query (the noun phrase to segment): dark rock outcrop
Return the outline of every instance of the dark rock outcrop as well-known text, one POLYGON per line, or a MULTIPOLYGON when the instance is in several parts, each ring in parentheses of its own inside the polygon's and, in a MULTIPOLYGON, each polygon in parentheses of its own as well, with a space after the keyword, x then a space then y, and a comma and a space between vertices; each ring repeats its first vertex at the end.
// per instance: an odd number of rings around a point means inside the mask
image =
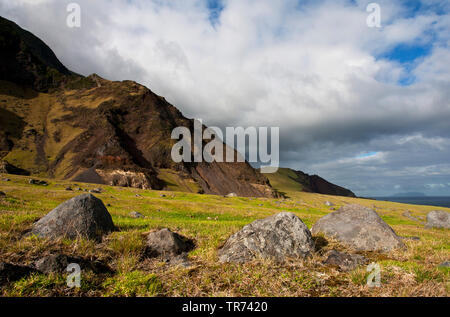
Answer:
POLYGON ((34 179, 30 179, 29 182, 29 184, 33 185, 48 186, 48 183, 45 181, 38 180, 34 179))
POLYGON ((149 257, 161 257, 165 259, 168 259, 176 257, 186 253, 192 250, 195 246, 194 242, 190 239, 180 235, 166 228, 152 233, 147 236, 146 249, 145 254, 149 257))
POLYGON ((6 161, 0 161, 0 173, 18 175, 22 175, 27 176, 31 174, 27 171, 23 169, 17 167, 11 164, 6 161))
POLYGON ((314 243, 310 232, 305 224, 294 213, 283 212, 267 218, 255 221, 251 224, 247 225, 240 231, 231 236, 219 251, 219 260, 222 262, 234 262, 241 263, 250 261, 256 258, 272 259, 281 262, 289 258, 304 258, 314 251, 314 243))
POLYGON ((13 282, 19 280, 24 277, 36 272, 34 268, 27 266, 13 264, 4 262, 0 262, 0 285, 10 282, 13 282))
POLYGON ((39 91, 46 91, 50 88, 56 87, 64 81, 64 75, 75 75, 66 68, 57 58, 51 49, 41 40, 29 32, 21 28, 15 23, 0 17, 0 80, 10 81, 22 85, 28 85, 39 91))
POLYGON ((63 237, 71 239, 75 239, 81 237, 97 240, 98 241, 102 239, 102 236, 109 233, 115 229, 111 216, 101 200, 90 194, 84 194, 73 198, 61 204, 44 217, 34 224, 31 233, 40 237, 53 239, 63 237))
POLYGON ((313 234, 322 234, 334 238, 343 244, 358 251, 379 251, 388 252, 397 248, 403 248, 404 245, 400 237, 398 237, 392 228, 381 219, 375 211, 369 208, 354 204, 344 206, 340 209, 325 216, 318 220, 311 230, 313 234))

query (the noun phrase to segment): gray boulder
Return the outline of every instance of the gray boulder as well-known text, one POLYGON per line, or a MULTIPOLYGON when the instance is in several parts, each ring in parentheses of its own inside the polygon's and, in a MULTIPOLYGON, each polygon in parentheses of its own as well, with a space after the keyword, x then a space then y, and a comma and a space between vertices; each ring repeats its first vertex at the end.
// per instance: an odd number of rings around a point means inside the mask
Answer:
POLYGON ((365 257, 360 255, 354 254, 343 253, 335 250, 332 250, 326 254, 326 259, 323 263, 327 265, 338 267, 342 271, 346 271, 344 272, 350 271, 356 269, 360 265, 366 264, 369 261, 365 257))
POLYGON ((247 262, 259 257, 260 258, 272 259, 281 262, 289 258, 304 258, 314 251, 315 246, 310 232, 305 224, 295 214, 287 212, 283 212, 264 219, 257 220, 250 224, 245 226, 242 230, 232 235, 225 244, 219 251, 219 260, 222 262, 231 262, 242 263, 247 262))
POLYGON ((145 252, 148 257, 162 257, 168 259, 173 258, 188 252, 192 250, 195 246, 192 240, 173 232, 166 228, 164 229, 150 233, 147 237, 146 248, 145 252))
POLYGON ((73 239, 80 237, 97 240, 101 240, 103 235, 115 230, 111 216, 101 200, 90 194, 83 194, 64 202, 34 224, 31 234, 34 234, 40 237, 53 239, 63 237, 73 239))
POLYGON ((443 211, 431 211, 431 212, 427 214, 427 220, 426 227, 429 228, 450 228, 450 213, 443 211))
POLYGON ((338 210, 327 215, 318 220, 311 230, 313 234, 322 234, 333 238, 345 245, 357 251, 377 251, 388 252, 397 248, 404 248, 405 246, 400 237, 398 237, 392 228, 381 219, 375 211, 369 208, 355 204, 350 204, 344 206, 338 210))
POLYGON ((227 198, 232 198, 237 197, 239 196, 235 193, 230 193, 225 196, 227 198))
POLYGON ((450 261, 446 261, 442 263, 439 265, 439 268, 450 268, 450 261))
POLYGON ((325 205, 331 207, 335 205, 331 202, 327 201, 326 200, 325 205))

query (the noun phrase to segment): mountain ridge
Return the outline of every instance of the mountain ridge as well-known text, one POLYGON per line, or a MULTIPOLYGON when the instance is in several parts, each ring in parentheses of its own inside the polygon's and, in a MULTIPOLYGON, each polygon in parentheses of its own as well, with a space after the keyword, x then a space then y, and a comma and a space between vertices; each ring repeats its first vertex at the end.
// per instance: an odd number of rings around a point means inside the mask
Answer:
MULTIPOLYGON (((0 44, 1 50, 0 76, 0 158, 9 169, 26 174, 83 182, 150 189, 166 189, 225 195, 232 192, 240 196, 276 197, 280 195, 271 185, 268 177, 250 166, 249 162, 176 163, 170 158, 171 149, 176 141, 171 139, 171 131, 178 126, 187 127, 192 133, 195 121, 184 117, 178 109, 146 87, 133 81, 109 81, 95 74, 86 77, 76 74, 65 67, 47 45, 31 33, 22 29, 15 23, 0 17, 0 44)), ((328 182, 317 176, 311 176, 309 191, 323 191, 322 187, 331 188, 328 182)), ((299 172, 295 178, 306 178, 299 172)))

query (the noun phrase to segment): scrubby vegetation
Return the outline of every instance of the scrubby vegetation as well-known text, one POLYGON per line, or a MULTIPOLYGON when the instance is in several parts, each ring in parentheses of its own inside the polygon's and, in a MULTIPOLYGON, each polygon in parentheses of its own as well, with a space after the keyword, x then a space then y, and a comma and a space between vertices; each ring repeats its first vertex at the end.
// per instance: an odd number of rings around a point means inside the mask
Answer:
POLYGON ((450 237, 448 229, 425 229, 421 224, 402 215, 406 210, 419 220, 436 207, 407 205, 361 199, 323 195, 284 190, 289 198, 284 199, 250 198, 226 198, 221 196, 203 195, 178 192, 163 192, 104 186, 102 194, 96 194, 107 206, 119 231, 109 234, 100 244, 82 239, 72 241, 68 240, 50 241, 24 235, 34 222, 64 201, 82 192, 64 190, 69 186, 91 189, 99 185, 47 180, 49 186, 29 185, 29 177, 6 175, 12 180, 7 182, 0 180, 0 190, 6 193, 6 197, 0 197, 0 261, 28 265, 46 254, 59 253, 107 262, 114 271, 97 274, 82 271, 81 288, 67 288, 64 274, 33 274, 18 281, 4 285, 0 289, 1 296, 259 296, 449 296, 450 281, 448 268, 439 268, 439 264, 450 258, 450 237), (417 236, 421 240, 405 240, 408 249, 386 254, 367 253, 362 255, 381 265, 381 287, 370 288, 366 284, 368 274, 365 265, 351 272, 342 272, 321 264, 325 251, 332 249, 346 250, 333 241, 325 241, 320 237, 315 237, 318 251, 311 259, 304 261, 293 261, 283 265, 266 261, 257 261, 246 264, 221 264, 217 262, 217 250, 229 236, 250 222, 283 211, 289 211, 298 215, 310 228, 320 217, 332 211, 325 201, 333 202, 336 208, 350 202, 374 208, 381 217, 402 237, 417 236), (187 268, 172 266, 158 260, 143 257, 145 234, 155 229, 166 227, 193 239, 197 246, 188 256, 193 265, 187 268), (131 211, 137 211, 146 217, 137 219, 128 216, 131 211))

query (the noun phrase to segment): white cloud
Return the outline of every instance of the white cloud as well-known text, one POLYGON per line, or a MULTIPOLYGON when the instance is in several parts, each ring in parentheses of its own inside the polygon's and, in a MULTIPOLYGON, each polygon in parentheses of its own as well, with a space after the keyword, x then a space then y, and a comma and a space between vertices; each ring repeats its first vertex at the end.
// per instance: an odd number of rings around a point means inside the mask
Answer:
MULTIPOLYGON (((366 1, 359 0, 352 6, 350 1, 305 1, 227 0, 218 24, 211 26, 205 1, 77 0, 82 9, 82 29, 65 28, 66 6, 69 1, 49 0, 30 5, 25 1, 0 0, 0 11, 46 41, 69 68, 86 75, 95 72, 110 79, 132 79, 141 82, 157 93, 164 96, 188 116, 202 118, 207 125, 222 126, 280 126, 283 146, 282 160, 288 165, 301 168, 309 162, 306 158, 315 154, 306 152, 313 148, 326 148, 330 156, 315 155, 313 160, 317 173, 327 173, 326 165, 332 160, 336 169, 346 167, 358 153, 375 149, 380 155, 357 160, 383 163, 387 176, 395 146, 406 147, 416 144, 433 147, 437 151, 448 150, 450 130, 448 123, 450 119, 450 52, 449 48, 450 12, 439 16, 432 12, 419 13, 415 16, 405 16, 405 8, 397 1, 381 1, 383 29, 371 29, 366 26, 366 1), (406 72, 402 64, 375 57, 399 44, 419 44, 434 40, 432 54, 422 60, 412 73, 417 79, 413 85, 404 88, 396 83, 406 72), (366 148, 366 143, 382 139, 389 150, 366 148)), ((350 187, 352 181, 342 178, 334 180, 350 187)), ((405 166, 411 157, 402 151, 405 166)), ((372 170, 374 177, 381 171, 372 170)), ((436 165, 422 162, 423 166, 436 165)))

